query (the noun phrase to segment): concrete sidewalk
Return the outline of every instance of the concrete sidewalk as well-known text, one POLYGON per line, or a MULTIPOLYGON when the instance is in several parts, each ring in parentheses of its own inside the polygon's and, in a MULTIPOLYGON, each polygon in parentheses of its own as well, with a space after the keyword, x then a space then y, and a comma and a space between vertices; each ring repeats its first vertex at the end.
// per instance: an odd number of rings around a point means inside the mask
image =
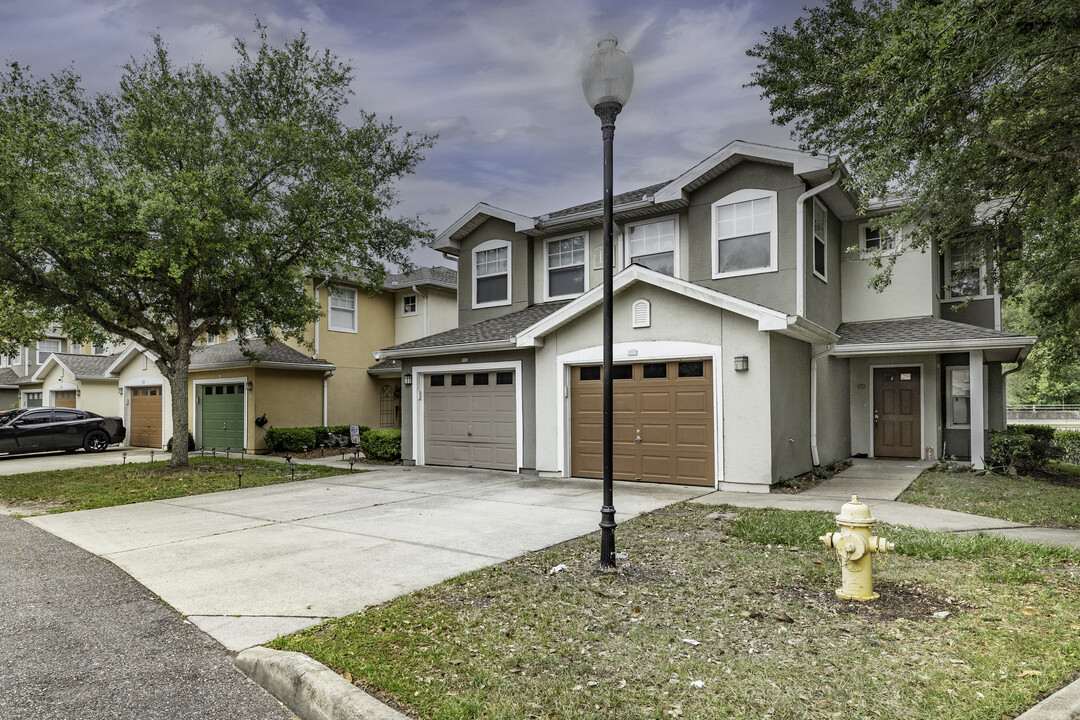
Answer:
MULTIPOLYGON (((498 563, 596 530, 600 519, 601 482, 578 479, 546 479, 503 472, 464 469, 387 466, 369 472, 115 507, 28 518, 31 523, 115 563, 229 649, 240 650, 334 617, 345 615, 468 571, 498 563)), ((705 488, 617 482, 616 490, 618 521, 708 492, 705 488)))
POLYGON ((1035 527, 1020 523, 954 511, 924 507, 901 502, 896 500, 922 472, 934 464, 928 461, 861 459, 855 458, 851 467, 820 483, 815 487, 796 494, 775 493, 763 494, 749 494, 718 491, 698 498, 693 501, 708 504, 727 504, 740 507, 768 507, 790 510, 818 510, 836 513, 854 495, 869 506, 874 517, 881 522, 937 531, 960 533, 989 533, 1035 542, 1080 548, 1080 530, 1035 527))

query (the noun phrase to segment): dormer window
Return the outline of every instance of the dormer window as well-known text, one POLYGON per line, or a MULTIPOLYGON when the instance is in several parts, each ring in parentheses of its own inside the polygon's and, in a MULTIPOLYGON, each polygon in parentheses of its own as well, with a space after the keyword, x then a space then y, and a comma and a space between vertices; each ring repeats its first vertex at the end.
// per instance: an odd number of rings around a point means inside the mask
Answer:
POLYGON ((554 239, 546 241, 546 286, 548 299, 579 296, 585 289, 585 262, 587 254, 587 242, 584 234, 554 239))
POLYGON ((713 204, 713 278, 719 278, 775 271, 777 267, 777 237, 776 192, 754 189, 746 189, 730 194, 713 204))
POLYGON ((511 296, 510 271, 511 248, 509 242, 501 240, 490 240, 473 249, 474 267, 473 288, 473 308, 509 305, 511 296))
POLYGON ((407 316, 416 315, 417 311, 417 297, 414 295, 407 295, 402 298, 402 315, 407 316))
POLYGON ((677 267, 678 235, 677 217, 669 217, 645 222, 631 223, 626 225, 626 240, 628 264, 637 264, 667 275, 675 276, 677 267))

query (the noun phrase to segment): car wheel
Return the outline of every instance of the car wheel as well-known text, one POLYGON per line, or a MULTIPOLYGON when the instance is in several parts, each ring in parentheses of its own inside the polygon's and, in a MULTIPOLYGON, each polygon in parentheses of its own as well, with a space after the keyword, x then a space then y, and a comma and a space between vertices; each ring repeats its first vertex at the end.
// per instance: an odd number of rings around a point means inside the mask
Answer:
POLYGON ((86 451, 95 453, 104 451, 107 447, 109 443, 109 437, 103 430, 93 430, 85 436, 83 447, 86 451))

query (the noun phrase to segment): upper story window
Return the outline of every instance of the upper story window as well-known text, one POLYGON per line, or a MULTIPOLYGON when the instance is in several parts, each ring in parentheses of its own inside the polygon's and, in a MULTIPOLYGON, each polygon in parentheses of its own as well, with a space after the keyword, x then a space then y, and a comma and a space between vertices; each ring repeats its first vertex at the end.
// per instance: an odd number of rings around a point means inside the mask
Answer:
POLYGON ((51 353, 58 353, 62 351, 62 341, 59 339, 45 339, 37 342, 37 355, 36 364, 42 365, 51 353))
POLYGON ((406 316, 417 315, 417 299, 416 295, 409 295, 407 296, 403 296, 402 301, 402 315, 406 316))
POLYGON ((580 295, 585 289, 585 266, 587 254, 587 243, 585 234, 549 240, 545 243, 546 281, 546 293, 548 299, 580 295))
POLYGON ((969 246, 961 245, 949 245, 946 254, 946 293, 948 298, 959 298, 985 295, 984 278, 985 266, 980 263, 978 257, 969 246))
POLYGON ((777 233, 776 192, 754 189, 745 189, 731 194, 713 203, 713 277, 717 278, 769 272, 777 270, 777 233))
POLYGON ((510 243, 502 240, 491 240, 477 246, 473 251, 473 308, 506 305, 511 303, 511 291, 510 272, 511 250, 510 243))
POLYGON ((626 224, 626 240, 628 264, 637 264, 664 274, 675 276, 678 265, 678 225, 676 216, 655 220, 626 224))
POLYGON ((823 203, 814 197, 813 210, 813 271, 815 276, 827 282, 827 261, 828 239, 827 211, 823 203))
POLYGON ((860 254, 864 257, 875 255, 884 255, 891 254, 899 248, 899 240, 898 236, 884 229, 873 228, 868 224, 861 224, 859 228, 859 240, 860 254))
POLYGON ((357 293, 355 289, 347 288, 336 288, 329 292, 328 330, 355 333, 357 329, 356 306, 357 293))
POLYGON ((92 346, 92 355, 103 355, 107 354, 107 349, 105 345, 100 345, 96 344, 92 346))
POLYGON ((205 336, 205 341, 206 345, 213 345, 218 344, 220 335, 213 333, 207 332, 205 336))

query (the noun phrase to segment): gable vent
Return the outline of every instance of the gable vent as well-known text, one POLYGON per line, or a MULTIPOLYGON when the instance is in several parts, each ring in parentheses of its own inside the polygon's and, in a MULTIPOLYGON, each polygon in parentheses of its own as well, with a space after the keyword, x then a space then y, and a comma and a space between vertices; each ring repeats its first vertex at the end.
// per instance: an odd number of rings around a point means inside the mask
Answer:
POLYGON ((651 326, 651 306, 649 301, 644 299, 639 299, 633 303, 632 310, 632 328, 646 328, 651 326))

